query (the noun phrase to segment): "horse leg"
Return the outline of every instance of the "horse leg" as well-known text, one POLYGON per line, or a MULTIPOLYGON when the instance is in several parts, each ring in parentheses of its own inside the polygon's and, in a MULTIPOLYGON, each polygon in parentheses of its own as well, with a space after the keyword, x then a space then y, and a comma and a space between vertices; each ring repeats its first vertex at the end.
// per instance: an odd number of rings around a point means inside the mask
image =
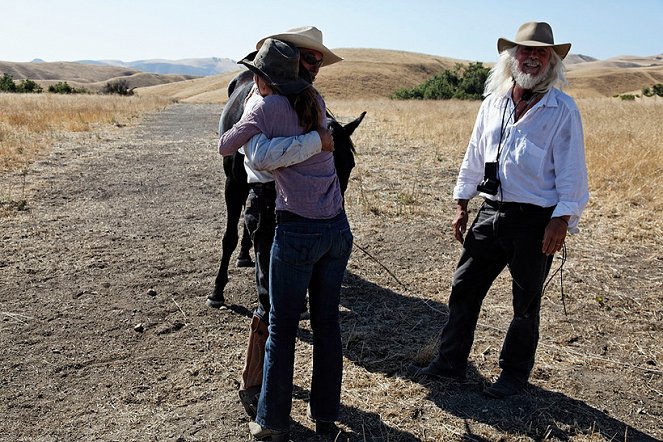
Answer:
POLYGON ((227 177, 225 186, 224 195, 227 211, 227 219, 226 228, 222 240, 222 251, 219 269, 216 277, 213 292, 207 297, 207 306, 214 308, 219 308, 225 303, 224 292, 225 287, 228 281, 228 271, 230 259, 233 252, 237 246, 239 239, 237 228, 241 215, 241 211, 246 199, 246 194, 242 199, 241 191, 233 180, 227 177))

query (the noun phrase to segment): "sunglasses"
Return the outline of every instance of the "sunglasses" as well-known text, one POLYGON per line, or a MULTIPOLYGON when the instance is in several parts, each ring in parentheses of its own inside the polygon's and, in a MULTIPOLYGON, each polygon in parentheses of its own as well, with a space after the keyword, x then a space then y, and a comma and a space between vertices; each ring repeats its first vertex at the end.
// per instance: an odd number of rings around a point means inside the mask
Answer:
POLYGON ((319 68, 322 64, 323 62, 323 58, 317 59, 314 53, 310 52, 304 52, 302 51, 300 55, 303 61, 308 64, 319 68))

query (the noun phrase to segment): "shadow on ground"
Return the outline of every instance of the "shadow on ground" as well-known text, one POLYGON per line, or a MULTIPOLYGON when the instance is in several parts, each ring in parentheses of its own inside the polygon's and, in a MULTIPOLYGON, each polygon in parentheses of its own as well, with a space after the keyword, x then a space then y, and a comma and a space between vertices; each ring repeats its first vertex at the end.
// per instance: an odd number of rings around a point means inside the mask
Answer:
MULTIPOLYGON (((470 361, 466 382, 414 380, 406 374, 406 368, 417 356, 419 350, 436 339, 449 311, 445 304, 383 288, 351 272, 347 272, 341 295, 341 323, 344 354, 346 358, 370 372, 383 374, 422 383, 429 391, 426 398, 443 410, 465 421, 465 428, 460 440, 475 441, 488 441, 484 437, 474 433, 473 426, 479 423, 489 425, 500 432, 529 437, 535 440, 569 440, 575 436, 599 434, 611 440, 630 441, 656 441, 657 439, 634 428, 602 411, 562 393, 550 391, 531 385, 524 394, 503 400, 488 399, 481 393, 488 381, 470 361)), ((385 424, 377 414, 342 405, 341 422, 350 429, 338 441, 420 441, 418 437, 404 430, 385 424)), ((295 422, 291 428, 293 440, 316 440, 315 432, 295 422)), ((300 340, 312 344, 311 330, 301 328, 298 335, 300 340)), ((307 401, 309 391, 296 386, 294 396, 307 401)), ((229 308, 239 315, 250 316, 248 309, 234 305, 229 308)), ((412 410, 413 419, 418 419, 418 410, 412 410)))
MULTIPOLYGON (((447 412, 465 420, 466 424, 464 440, 480 441, 485 439, 472 433, 472 422, 481 422, 504 432, 531 437, 536 440, 568 440, 576 435, 599 433, 610 440, 631 441, 653 441, 657 440, 598 409, 562 393, 550 391, 530 385, 526 393, 504 400, 488 399, 480 393, 488 382, 470 361, 467 381, 463 383, 422 381, 429 390, 428 399, 447 412)), ((412 362, 420 348, 435 339, 446 319, 448 312, 446 304, 396 292, 379 286, 348 271, 342 294, 341 304, 348 310, 342 316, 342 325, 345 357, 369 371, 408 379, 405 368, 412 362)), ((389 440, 419 440, 412 435, 403 435, 402 439, 395 437, 389 440)))

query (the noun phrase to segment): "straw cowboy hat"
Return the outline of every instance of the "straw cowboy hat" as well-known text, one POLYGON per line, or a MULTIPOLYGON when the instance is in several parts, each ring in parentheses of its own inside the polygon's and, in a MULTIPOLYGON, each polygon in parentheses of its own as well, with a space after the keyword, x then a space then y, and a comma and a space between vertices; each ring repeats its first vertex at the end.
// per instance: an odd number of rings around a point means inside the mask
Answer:
POLYGON ((298 94, 312 85, 299 76, 299 50, 294 46, 285 42, 267 37, 258 51, 254 51, 238 62, 246 67, 253 72, 263 77, 271 86, 276 88, 278 93, 285 95, 298 94))
POLYGON ((306 26, 297 28, 291 29, 283 33, 268 36, 260 40, 256 45, 256 49, 260 49, 266 39, 270 38, 288 42, 299 48, 304 48, 316 50, 323 54, 323 62, 321 66, 327 66, 344 60, 335 54, 323 44, 323 39, 322 32, 314 26, 306 26))
POLYGON ((554 41, 552 29, 548 23, 542 22, 529 22, 520 26, 513 41, 503 38, 499 38, 497 44, 498 52, 500 53, 505 50, 513 47, 517 45, 535 47, 552 47, 554 51, 558 54, 561 59, 564 59, 571 47, 570 43, 555 44, 554 41))

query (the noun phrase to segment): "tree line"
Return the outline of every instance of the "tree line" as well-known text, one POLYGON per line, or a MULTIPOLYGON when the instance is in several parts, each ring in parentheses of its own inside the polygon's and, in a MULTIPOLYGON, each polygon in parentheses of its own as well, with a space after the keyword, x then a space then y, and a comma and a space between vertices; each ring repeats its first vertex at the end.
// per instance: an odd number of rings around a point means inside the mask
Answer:
MULTIPOLYGON (((34 81, 29 79, 24 79, 19 82, 15 81, 11 75, 4 73, 0 80, 0 92, 17 93, 43 93, 43 87, 34 81)), ((133 95, 133 88, 130 88, 127 79, 121 79, 106 83, 101 93, 106 94, 129 95, 133 95)), ((84 88, 74 88, 65 81, 63 81, 48 86, 47 91, 51 93, 66 94, 92 93, 84 88)))

